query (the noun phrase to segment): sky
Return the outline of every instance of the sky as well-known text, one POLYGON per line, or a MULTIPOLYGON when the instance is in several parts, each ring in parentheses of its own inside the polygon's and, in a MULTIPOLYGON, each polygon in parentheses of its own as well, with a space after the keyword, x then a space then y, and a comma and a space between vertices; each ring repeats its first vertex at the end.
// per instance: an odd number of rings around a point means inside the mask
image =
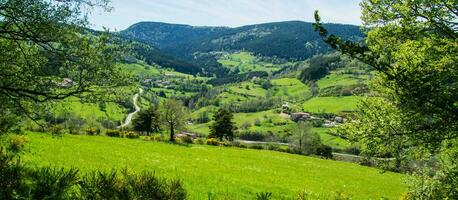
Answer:
POLYGON ((107 28, 113 31, 118 31, 126 29, 131 25, 141 21, 150 21, 183 24, 187 24, 197 26, 223 26, 236 27, 247 25, 272 22, 296 20, 312 22, 314 10, 319 10, 323 22, 327 22, 360 25, 361 23, 360 17, 361 13, 359 5, 361 0, 112 0, 111 5, 114 9, 109 13, 94 9, 89 18, 92 28, 99 30, 107 28))

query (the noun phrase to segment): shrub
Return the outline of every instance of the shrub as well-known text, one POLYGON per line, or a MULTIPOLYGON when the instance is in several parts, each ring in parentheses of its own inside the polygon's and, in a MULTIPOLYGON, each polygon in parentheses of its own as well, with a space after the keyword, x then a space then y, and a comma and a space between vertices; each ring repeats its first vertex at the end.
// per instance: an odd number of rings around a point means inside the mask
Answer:
POLYGON ((105 134, 107 135, 105 136, 114 137, 122 137, 123 135, 123 133, 121 131, 117 130, 107 130, 105 134))
POLYGON ((256 126, 261 126, 261 121, 259 119, 255 119, 254 124, 256 126))
POLYGON ((186 192, 180 180, 169 180, 157 177, 153 174, 149 172, 140 173, 140 175, 130 174, 126 172, 120 173, 116 171, 107 172, 95 171, 85 174, 81 176, 77 169, 57 169, 48 167, 39 169, 26 167, 12 157, 1 153, 0 156, 0 199, 146 199, 169 200, 181 200, 186 199, 186 192))
POLYGON ((272 193, 270 192, 262 192, 260 193, 256 193, 256 200, 270 200, 272 197, 272 193))
POLYGON ((82 195, 83 199, 116 199, 117 195, 119 197, 120 187, 122 184, 120 179, 119 179, 115 170, 110 172, 92 172, 83 177, 80 183, 82 195))
POLYGON ((321 145, 316 149, 316 153, 315 154, 317 155, 328 159, 333 157, 332 152, 332 147, 325 145, 321 144, 323 145, 321 145))
POLYGON ((194 140, 195 145, 196 144, 198 144, 202 145, 206 143, 206 140, 203 138, 198 138, 194 140))
POLYGON ((11 150, 16 152, 21 150, 25 145, 28 141, 29 140, 25 137, 27 136, 19 135, 14 135, 11 139, 10 138, 9 147, 11 150))
POLYGON ((161 135, 153 135, 151 138, 152 141, 160 142, 163 141, 168 141, 161 135))
POLYGON ((69 169, 69 170, 50 168, 42 168, 35 171, 32 171, 30 177, 33 185, 30 189, 30 194, 32 199, 71 199, 72 194, 71 191, 73 186, 77 185, 79 179, 78 176, 78 169, 69 169))
POLYGON ((267 145, 267 149, 270 150, 275 151, 279 151, 280 149, 279 145, 274 143, 270 143, 267 145))
POLYGON ((100 129, 91 128, 87 128, 85 131, 87 135, 91 135, 91 136, 95 135, 99 135, 100 133, 100 129))
POLYGON ((181 137, 180 136, 179 140, 184 143, 189 144, 193 144, 193 140, 192 137, 186 135, 181 137))
POLYGON ((206 140, 206 144, 208 145, 212 145, 217 146, 221 143, 215 138, 210 138, 206 140))
POLYGON ((265 148, 261 145, 257 144, 256 144, 254 145, 249 146, 249 148, 254 149, 256 149, 261 150, 265 148))
POLYGON ((124 137, 131 139, 135 139, 139 138, 139 134, 131 131, 127 132, 126 132, 122 135, 124 135, 124 137))
POLYGON ((61 136, 64 132, 64 127, 60 125, 51 125, 53 126, 49 127, 48 131, 54 136, 61 136))
POLYGON ((243 140, 258 141, 264 141, 266 135, 260 132, 254 131, 243 131, 239 133, 239 138, 243 140))
POLYGON ((359 155, 361 151, 360 150, 357 146, 349 146, 351 147, 346 147, 343 151, 348 154, 359 155))

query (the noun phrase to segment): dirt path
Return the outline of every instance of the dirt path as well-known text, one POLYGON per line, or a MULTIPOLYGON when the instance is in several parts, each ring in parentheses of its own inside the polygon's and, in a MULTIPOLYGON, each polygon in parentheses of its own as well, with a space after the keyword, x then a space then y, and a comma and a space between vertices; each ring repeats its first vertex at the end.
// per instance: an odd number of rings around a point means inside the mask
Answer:
POLYGON ((135 111, 131 113, 129 113, 125 120, 125 122, 117 128, 122 128, 128 126, 131 122, 134 115, 141 110, 140 106, 137 105, 137 103, 139 96, 143 93, 143 89, 141 88, 139 88, 139 92, 134 95, 133 98, 133 103, 135 107, 135 111))

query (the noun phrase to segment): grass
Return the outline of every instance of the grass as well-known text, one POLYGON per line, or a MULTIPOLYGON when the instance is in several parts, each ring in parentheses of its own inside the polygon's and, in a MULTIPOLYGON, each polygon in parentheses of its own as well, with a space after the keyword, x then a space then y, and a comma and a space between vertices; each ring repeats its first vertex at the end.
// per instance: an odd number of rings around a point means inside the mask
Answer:
POLYGON ((270 73, 271 72, 279 70, 279 68, 271 63, 267 63, 258 61, 256 57, 252 53, 248 52, 239 52, 237 53, 229 54, 224 56, 219 59, 218 60, 219 63, 228 68, 237 68, 240 70, 239 73, 243 73, 251 71, 265 71, 270 73))
POLYGON ((144 76, 149 75, 159 75, 160 73, 160 71, 155 67, 147 65, 135 63, 131 64, 120 64, 122 68, 126 71, 130 72, 136 75, 140 75, 144 76))
POLYGON ((357 107, 359 100, 361 100, 361 97, 355 96, 346 96, 342 97, 315 97, 307 101, 303 104, 303 107, 304 111, 308 112, 317 113, 338 113, 348 111, 354 111, 357 107))
POLYGON ((403 183, 403 175, 389 172, 383 173, 376 169, 362 166, 356 164, 333 161, 271 151, 208 146, 204 145, 196 145, 186 146, 98 136, 65 135, 61 138, 53 138, 49 134, 29 133, 27 136, 30 141, 22 158, 25 163, 38 166, 77 167, 83 172, 96 169, 104 170, 128 168, 135 171, 150 170, 161 176, 181 179, 189 195, 189 199, 207 199, 209 194, 222 198, 227 196, 231 199, 253 199, 256 192, 273 192, 275 199, 291 199, 297 192, 306 190, 315 194, 329 194, 337 191, 352 195, 356 199, 379 199, 383 197, 396 200, 407 188, 403 183))
POLYGON ((283 78, 279 79, 273 79, 272 82, 276 89, 274 95, 277 96, 288 96, 292 97, 297 96, 306 97, 309 93, 310 95, 310 90, 308 86, 297 79, 295 78, 283 78))
POLYGON ((101 119, 105 118, 114 121, 119 121, 123 120, 126 115, 127 111, 126 109, 115 103, 107 102, 105 107, 105 111, 101 111, 99 104, 89 103, 83 103, 77 98, 73 97, 58 103, 53 107, 53 113, 58 116, 63 114, 65 112, 70 112, 84 119, 101 119))
POLYGON ((313 128, 312 131, 315 132, 320 135, 320 136, 322 143, 330 146, 334 148, 338 148, 340 149, 345 148, 351 146, 349 141, 346 140, 332 135, 328 134, 329 130, 329 128, 313 128))

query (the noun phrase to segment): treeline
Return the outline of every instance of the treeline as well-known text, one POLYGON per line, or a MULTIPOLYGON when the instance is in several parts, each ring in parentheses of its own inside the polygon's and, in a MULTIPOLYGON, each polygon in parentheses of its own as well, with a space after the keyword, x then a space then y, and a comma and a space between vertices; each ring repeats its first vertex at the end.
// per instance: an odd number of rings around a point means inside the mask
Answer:
POLYGON ((341 55, 337 53, 332 53, 334 54, 322 55, 317 55, 310 59, 309 63, 310 63, 309 67, 306 68, 302 70, 299 76, 299 78, 302 82, 307 83, 310 81, 315 81, 320 79, 324 77, 330 73, 328 72, 337 68, 345 67, 345 63, 342 62, 341 55))
POLYGON ((257 77, 257 78, 266 77, 268 76, 268 73, 264 71, 254 71, 252 72, 248 72, 240 74, 236 74, 225 77, 219 78, 215 78, 208 81, 207 83, 212 85, 217 86, 232 83, 241 82, 252 79, 252 78, 257 77))
MULTIPOLYGON (((319 53, 325 53, 329 51, 330 47, 322 41, 319 35, 313 31, 312 23, 297 21, 290 21, 288 22, 281 22, 251 25, 234 28, 208 27, 194 27, 185 25, 181 25, 160 23, 141 23, 134 25, 123 31, 123 35, 129 38, 138 40, 158 47, 174 56, 178 56, 193 55, 198 52, 226 51, 237 50, 246 50, 263 56, 274 57, 291 60, 303 60, 311 57, 319 53)), ((343 38, 357 40, 364 37, 358 26, 337 24, 325 24, 330 32, 343 38)))
POLYGON ((202 73, 202 69, 197 65, 193 63, 187 62, 165 54, 159 50, 151 46, 137 42, 132 41, 131 44, 134 55, 138 58, 145 61, 147 64, 152 65, 156 64, 164 68, 168 68, 173 69, 178 72, 189 74, 193 74, 194 75, 199 74, 206 75, 202 73))
POLYGON ((249 101, 245 101, 240 103, 229 103, 221 106, 224 108, 232 111, 236 113, 243 113, 256 112, 263 111, 278 107, 282 103, 281 98, 277 97, 265 97, 261 98, 255 99, 249 101))

